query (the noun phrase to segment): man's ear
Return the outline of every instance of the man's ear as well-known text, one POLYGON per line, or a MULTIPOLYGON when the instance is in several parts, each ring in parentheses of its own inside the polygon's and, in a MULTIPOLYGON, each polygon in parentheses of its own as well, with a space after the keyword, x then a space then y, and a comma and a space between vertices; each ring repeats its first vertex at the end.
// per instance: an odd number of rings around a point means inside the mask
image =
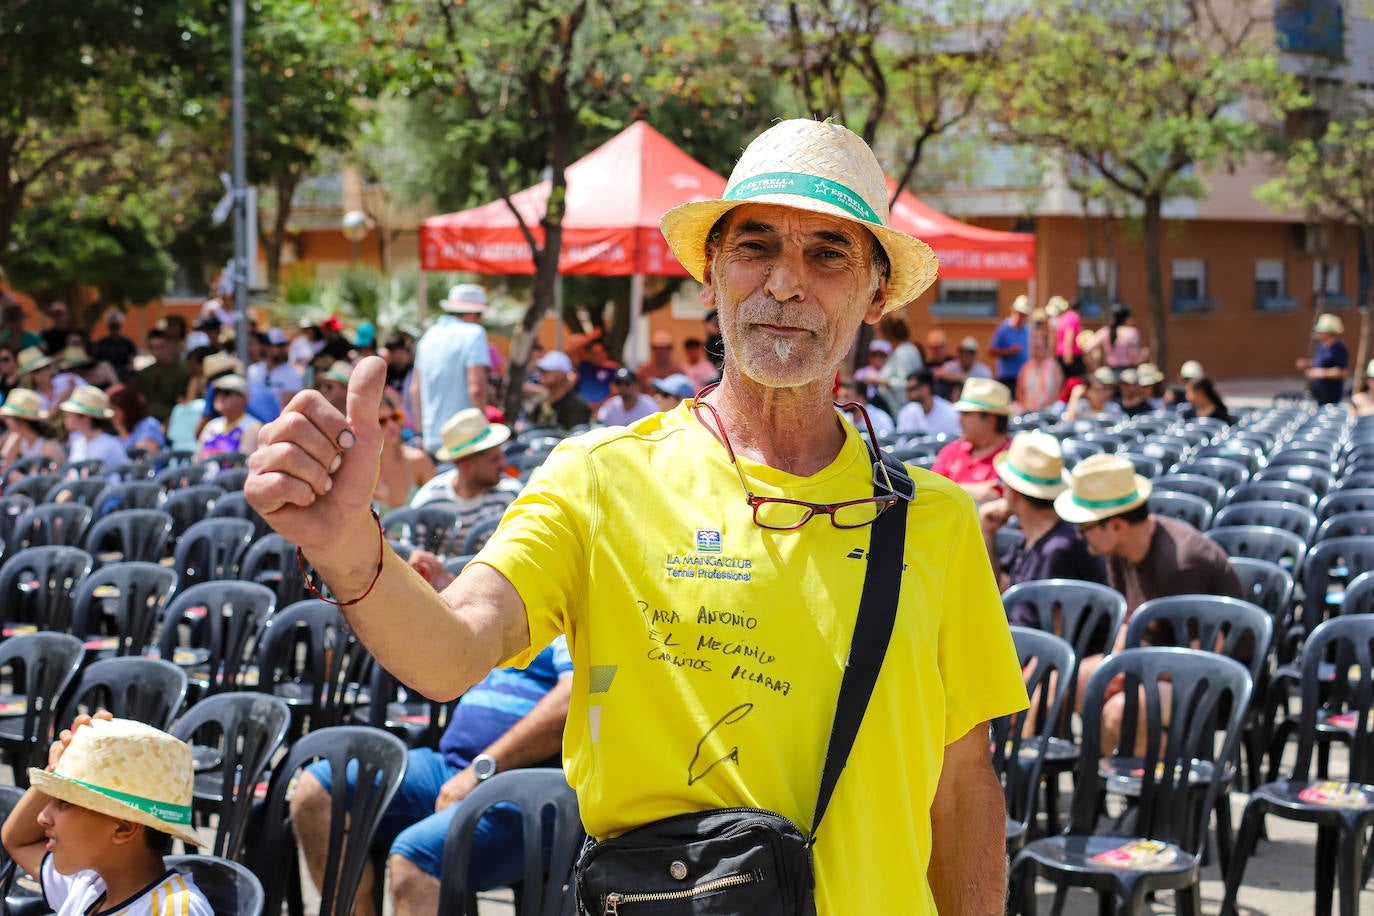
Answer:
POLYGON ((144 825, 135 822, 124 820, 118 820, 111 838, 113 843, 120 844, 135 841, 142 842, 142 832, 146 829, 144 825))
POLYGON ((708 249, 703 269, 702 287, 700 293, 700 300, 706 308, 715 308, 715 293, 713 279, 714 258, 712 254, 708 249))
POLYGON ((864 316, 864 322, 871 325, 876 325, 882 317, 887 307, 888 297, 888 288, 889 280, 887 276, 880 276, 870 304, 864 316))

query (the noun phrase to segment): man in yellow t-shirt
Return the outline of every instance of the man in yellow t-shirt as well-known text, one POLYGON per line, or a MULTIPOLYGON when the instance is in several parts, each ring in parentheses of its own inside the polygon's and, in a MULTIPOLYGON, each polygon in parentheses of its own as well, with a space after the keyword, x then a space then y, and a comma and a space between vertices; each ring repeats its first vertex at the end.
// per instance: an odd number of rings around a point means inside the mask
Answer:
MULTIPOLYGON (((831 384, 858 327, 910 302, 934 281, 937 263, 925 243, 887 227, 886 186, 876 159, 859 138, 839 125, 787 120, 768 130, 745 151, 722 200, 693 203, 667 213, 662 227, 677 259, 704 284, 704 302, 718 311, 727 357, 721 385, 665 414, 569 440, 537 471, 491 541, 438 601, 400 559, 383 550, 380 567, 366 516, 380 438, 374 424, 384 365, 367 359, 354 372, 346 418, 306 392, 265 432, 246 489, 251 503, 323 572, 361 638, 399 678, 432 697, 454 696, 499 662, 525 663, 554 633, 565 633, 576 672, 563 752, 585 825, 596 839, 617 835, 661 817, 722 807, 769 808, 809 828, 879 506, 838 508, 875 497, 874 456, 831 404, 831 384)), ((991 765, 986 721, 1026 706, 1025 691, 971 501, 955 484, 914 470, 896 624, 872 698, 815 842, 816 900, 819 913, 997 913, 1005 897, 1004 806, 991 765)))

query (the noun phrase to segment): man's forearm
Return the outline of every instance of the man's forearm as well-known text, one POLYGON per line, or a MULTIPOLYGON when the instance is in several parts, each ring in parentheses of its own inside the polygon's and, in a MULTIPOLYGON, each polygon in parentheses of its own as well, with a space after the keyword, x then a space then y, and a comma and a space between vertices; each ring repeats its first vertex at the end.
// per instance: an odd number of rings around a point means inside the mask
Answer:
POLYGON ((524 716, 484 751, 495 759, 501 771, 533 765, 542 762, 559 753, 570 702, 572 677, 568 675, 560 678, 553 688, 524 716))
POLYGON ((947 749, 936 798, 931 810, 933 845, 928 877, 938 912, 944 916, 997 916, 1004 911, 1006 891, 1005 804, 1001 786, 991 766, 986 725, 978 725, 956 744, 963 745, 956 754, 947 749), (974 741, 983 743, 979 753, 971 753, 974 741))

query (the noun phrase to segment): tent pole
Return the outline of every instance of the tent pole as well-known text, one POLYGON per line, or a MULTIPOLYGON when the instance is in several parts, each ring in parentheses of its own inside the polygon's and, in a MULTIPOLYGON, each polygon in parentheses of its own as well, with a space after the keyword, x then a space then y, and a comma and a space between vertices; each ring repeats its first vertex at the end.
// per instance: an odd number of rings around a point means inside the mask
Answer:
POLYGON ((641 272, 631 275, 629 337, 625 351, 628 366, 641 366, 649 360, 648 344, 648 335, 644 326, 643 309, 644 288, 645 278, 641 272))
POLYGON ((1038 303, 1037 294, 1037 286, 1035 278, 1033 274, 1028 280, 1028 296, 1033 312, 1038 303))

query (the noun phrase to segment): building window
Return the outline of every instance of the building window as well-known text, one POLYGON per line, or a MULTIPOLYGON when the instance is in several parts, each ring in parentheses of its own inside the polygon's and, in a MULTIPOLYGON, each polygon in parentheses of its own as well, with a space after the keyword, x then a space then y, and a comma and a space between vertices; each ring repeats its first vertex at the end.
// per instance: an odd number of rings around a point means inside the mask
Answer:
POLYGON ((1286 263, 1283 259, 1256 259, 1255 264, 1255 309, 1262 311, 1289 311, 1296 308, 1297 302, 1287 296, 1286 263))
POLYGON ((998 280, 952 279, 941 281, 938 285, 938 297, 931 307, 931 313, 938 317, 995 318, 998 313, 998 280))
POLYGON ((1116 261, 1112 259, 1097 259, 1079 258, 1078 263, 1077 295, 1082 304, 1081 314, 1085 317, 1093 317, 1103 315, 1104 307, 1117 299, 1117 289, 1118 273, 1116 261), (1099 282, 1105 285, 1105 289, 1099 289, 1099 282))
POLYGON ((1275 5, 1274 26, 1278 47, 1289 53, 1314 55, 1332 58, 1341 58, 1345 55, 1344 40, 1344 11, 1340 0, 1278 0, 1275 5))
POLYGON ((1198 259, 1174 259, 1171 266, 1172 311, 1177 312, 1192 312, 1212 309, 1216 304, 1208 298, 1205 261, 1198 259))
POLYGON ((1313 261, 1313 293, 1314 305, 1316 304, 1320 294, 1324 292, 1323 307, 1334 309, 1348 308, 1351 304, 1351 300, 1343 291, 1343 263, 1339 260, 1328 260, 1324 262, 1319 258, 1313 261))

